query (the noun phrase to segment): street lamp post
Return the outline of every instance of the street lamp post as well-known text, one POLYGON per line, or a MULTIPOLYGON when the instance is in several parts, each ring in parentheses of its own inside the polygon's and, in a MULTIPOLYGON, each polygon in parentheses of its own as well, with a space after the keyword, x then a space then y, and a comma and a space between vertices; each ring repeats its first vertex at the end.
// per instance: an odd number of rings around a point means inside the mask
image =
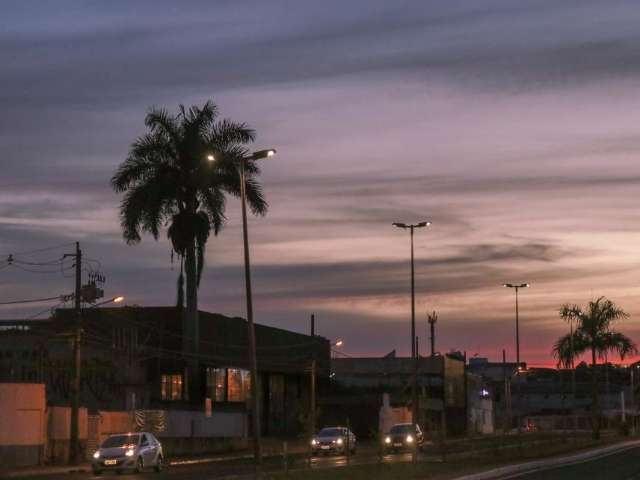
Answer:
POLYGON ((515 290, 515 294, 516 334, 516 382, 518 403, 518 424, 517 428, 520 435, 521 431, 521 421, 520 414, 522 407, 521 403, 522 403, 520 395, 520 380, 519 376, 520 370, 520 350, 519 327, 519 310, 518 293, 521 288, 527 288, 530 286, 528 283, 514 284, 507 283, 502 285, 506 288, 511 288, 515 290))
MULTIPOLYGON (((254 152, 250 155, 240 158, 239 165, 243 234, 245 281, 247 322, 248 332, 251 378, 251 394, 254 460, 256 467, 260 466, 262 462, 260 432, 260 415, 259 408, 257 363, 255 329, 253 318, 252 291, 251 286, 250 258, 248 236, 248 231, 246 205, 246 184, 245 163, 270 157, 276 154, 276 149, 267 149, 254 152)), ((206 159, 210 161, 215 161, 215 155, 209 154, 206 159)))
MULTIPOLYGON (((414 256, 414 230, 417 228, 423 228, 431 225, 431 221, 425 221, 415 224, 408 224, 397 222, 391 224, 398 228, 409 229, 410 233, 411 253, 411 349, 413 365, 413 377, 412 400, 412 422, 415 427, 418 419, 417 412, 418 405, 417 384, 418 359, 415 330, 415 279, 414 256)), ((412 461, 415 462, 417 455, 416 448, 413 448, 412 461)))
POLYGON ((425 221, 417 224, 393 223, 392 225, 398 228, 409 229, 410 233, 411 249, 411 348, 412 358, 416 358, 415 339, 415 284, 414 261, 414 229, 426 227, 431 225, 431 221, 425 221))

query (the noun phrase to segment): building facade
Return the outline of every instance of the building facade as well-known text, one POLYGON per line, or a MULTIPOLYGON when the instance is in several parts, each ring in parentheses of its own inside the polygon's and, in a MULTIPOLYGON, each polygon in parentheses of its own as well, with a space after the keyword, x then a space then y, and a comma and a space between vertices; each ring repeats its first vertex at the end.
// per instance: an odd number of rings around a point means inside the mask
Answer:
MULTIPOLYGON (((245 320, 201 311, 199 315, 200 338, 197 346, 188 352, 183 349, 183 334, 181 310, 173 307, 120 307, 82 310, 82 353, 81 404, 91 411, 104 410, 163 409, 250 413, 250 384, 247 324, 245 320)), ((329 340, 262 325, 255 324, 261 423, 264 434, 293 434, 301 429, 299 418, 308 408, 310 366, 315 359, 317 378, 328 378, 330 357, 329 340)), ((75 311, 65 309, 56 311, 51 319, 43 321, 3 321, 0 325, 0 382, 43 382, 46 386, 48 405, 69 405, 72 376, 72 335, 75 325, 75 311)))

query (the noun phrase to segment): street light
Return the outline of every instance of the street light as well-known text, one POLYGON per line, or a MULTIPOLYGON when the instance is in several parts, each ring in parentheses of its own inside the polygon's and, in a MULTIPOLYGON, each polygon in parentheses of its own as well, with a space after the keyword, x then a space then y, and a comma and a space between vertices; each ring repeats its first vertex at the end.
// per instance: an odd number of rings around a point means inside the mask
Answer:
POLYGON ((506 288, 511 288, 515 290, 516 332, 516 361, 517 395, 519 403, 518 407, 518 434, 521 434, 521 424, 520 413, 522 409, 520 391, 520 382, 519 375, 521 367, 520 362, 520 354, 519 331, 519 312, 518 293, 521 288, 527 288, 531 285, 527 283, 517 284, 506 283, 502 286, 506 288))
POLYGON ((502 286, 506 288, 511 288, 515 290, 515 295, 516 301, 515 305, 516 309, 516 362, 519 369, 520 366, 520 354, 519 331, 519 316, 518 295, 519 289, 524 288, 528 288, 530 285, 527 283, 517 285, 515 284, 506 283, 502 286))
POLYGON ((335 348, 336 347, 341 347, 343 344, 344 343, 343 340, 340 339, 338 340, 334 343, 335 348))
MULTIPOLYGON (((415 295, 414 240, 414 229, 426 227, 431 225, 431 221, 424 221, 416 224, 408 224, 397 222, 391 224, 396 227, 410 230, 411 254, 411 348, 413 363, 413 377, 412 400, 412 422, 414 426, 417 425, 417 414, 418 402, 417 387, 418 365, 418 354, 416 346, 417 342, 415 331, 415 295)), ((417 453, 415 443, 412 452, 412 461, 415 463, 417 459, 417 453)))
MULTIPOLYGON (((246 301, 251 377, 251 392, 254 462, 258 468, 262 461, 260 438, 260 419, 259 410, 258 387, 255 329, 253 319, 252 295, 250 269, 250 258, 248 238, 248 231, 246 207, 246 185, 245 162, 262 159, 274 156, 276 153, 276 149, 266 149, 253 152, 252 154, 239 159, 239 165, 241 198, 243 233, 246 301)), ((215 154, 207 154, 207 160, 211 162, 215 161, 215 154)))
POLYGON ((415 224, 408 224, 397 222, 391 224, 397 228, 410 229, 411 247, 411 346, 412 358, 416 357, 415 340, 415 291, 414 258, 414 245, 413 241, 414 233, 414 229, 426 227, 431 225, 431 221, 425 221, 415 224))
POLYGON ((115 296, 117 297, 112 297, 112 298, 102 302, 92 305, 89 309, 98 307, 99 306, 110 303, 121 303, 126 298, 123 296, 115 296))

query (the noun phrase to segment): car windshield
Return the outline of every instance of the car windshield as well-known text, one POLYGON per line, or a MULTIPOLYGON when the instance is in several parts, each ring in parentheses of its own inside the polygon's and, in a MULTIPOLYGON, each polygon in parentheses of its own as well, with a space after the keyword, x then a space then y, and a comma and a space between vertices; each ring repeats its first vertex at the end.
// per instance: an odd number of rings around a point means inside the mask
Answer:
POLYGON ((106 439, 102 444, 101 448, 114 448, 132 446, 138 445, 139 435, 135 435, 120 435, 112 436, 106 439))
POLYGON ((328 437, 339 436, 343 435, 343 429, 339 428, 324 428, 319 432, 318 436, 324 437, 328 437))
POLYGON ((395 425, 391 428, 390 433, 393 434, 401 434, 410 433, 414 431, 415 431, 413 425, 409 424, 403 424, 401 425, 395 425))

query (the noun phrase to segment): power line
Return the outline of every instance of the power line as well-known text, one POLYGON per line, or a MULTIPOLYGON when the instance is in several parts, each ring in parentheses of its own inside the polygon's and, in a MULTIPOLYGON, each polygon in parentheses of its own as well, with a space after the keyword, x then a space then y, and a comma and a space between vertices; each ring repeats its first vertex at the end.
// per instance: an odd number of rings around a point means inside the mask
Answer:
POLYGON ((20 300, 4 302, 0 302, 0 305, 25 304, 23 303, 36 303, 46 301, 56 300, 60 300, 64 298, 66 296, 62 295, 57 295, 59 296, 36 299, 24 300, 20 300))
MULTIPOLYGON (((32 254, 37 253, 59 249, 65 248, 72 245, 75 245, 75 242, 71 242, 63 244, 54 246, 52 246, 28 251, 16 252, 12 254, 17 255, 28 255, 32 254)), ((4 255, 7 256, 9 255, 4 255)))

